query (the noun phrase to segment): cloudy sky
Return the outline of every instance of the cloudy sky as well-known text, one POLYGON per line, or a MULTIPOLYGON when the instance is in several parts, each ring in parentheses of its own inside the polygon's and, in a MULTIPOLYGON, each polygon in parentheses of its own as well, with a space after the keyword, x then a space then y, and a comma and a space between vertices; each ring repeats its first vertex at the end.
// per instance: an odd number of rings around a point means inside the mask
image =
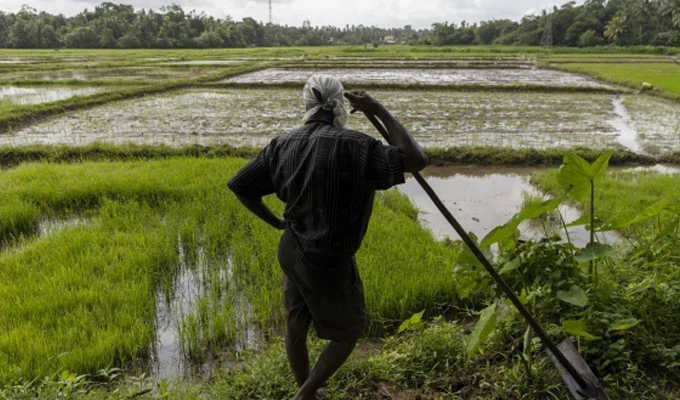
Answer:
MULTIPOLYGON (((523 16, 566 3, 566 0, 380 0, 272 0, 273 23, 292 26, 301 26, 303 21, 309 20, 313 26, 331 25, 341 27, 348 25, 373 25, 384 28, 399 27, 410 24, 414 29, 431 28, 432 23, 445 21, 459 23, 464 20, 471 22, 501 18, 506 18, 518 21, 523 16)), ((268 22, 269 18, 268 0, 174 0, 179 5, 186 11, 196 10, 222 19, 229 16, 235 20, 240 20, 245 17, 251 17, 259 21, 268 22)), ((40 11, 71 16, 87 8, 92 9, 104 0, 0 0, 0 11, 17 12, 24 3, 40 11)), ((173 0, 110 0, 112 2, 132 5, 136 9, 152 9, 157 10, 162 6, 171 4, 173 0)), ((576 1, 580 4, 584 1, 576 1)))

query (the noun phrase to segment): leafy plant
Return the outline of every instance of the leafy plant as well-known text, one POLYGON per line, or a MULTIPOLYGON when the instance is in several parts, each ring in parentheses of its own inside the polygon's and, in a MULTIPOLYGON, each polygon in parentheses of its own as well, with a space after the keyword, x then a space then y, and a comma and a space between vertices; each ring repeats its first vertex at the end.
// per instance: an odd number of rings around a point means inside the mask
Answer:
POLYGON ((594 261, 599 258, 609 255, 612 249, 610 245, 595 245, 595 232, 600 226, 595 216, 595 183, 604 175, 613 152, 609 151, 598 157, 592 164, 577 155, 571 154, 565 155, 563 163, 558 172, 558 181, 565 190, 568 195, 578 198, 585 193, 589 193, 589 223, 585 226, 590 232, 589 247, 575 255, 575 260, 589 260, 589 275, 592 283, 597 281, 597 272, 594 261))

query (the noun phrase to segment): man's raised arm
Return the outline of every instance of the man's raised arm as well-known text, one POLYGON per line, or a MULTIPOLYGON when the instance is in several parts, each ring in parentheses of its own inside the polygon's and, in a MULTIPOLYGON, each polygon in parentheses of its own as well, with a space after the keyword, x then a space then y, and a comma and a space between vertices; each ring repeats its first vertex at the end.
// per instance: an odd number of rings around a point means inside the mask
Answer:
POLYGON ((422 170, 428 163, 428 158, 406 128, 378 101, 364 91, 345 92, 345 97, 350 101, 351 112, 361 111, 365 114, 377 117, 383 124, 388 132, 385 138, 389 144, 399 148, 401 152, 404 171, 409 172, 416 172, 422 170))

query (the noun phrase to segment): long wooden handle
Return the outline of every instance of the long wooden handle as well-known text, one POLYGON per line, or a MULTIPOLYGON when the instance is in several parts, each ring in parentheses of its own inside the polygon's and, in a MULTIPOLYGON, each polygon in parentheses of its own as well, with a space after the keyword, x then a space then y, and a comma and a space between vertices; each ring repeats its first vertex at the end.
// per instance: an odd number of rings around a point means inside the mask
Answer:
MULTIPOLYGON (((564 354, 560 351, 533 317, 507 283, 502 278, 484 255, 479 248, 449 211, 425 179, 417 172, 412 172, 412 174, 445 218, 451 225, 470 250, 489 273, 500 288, 505 293, 532 328, 555 357, 578 384, 581 388, 586 389, 590 388, 591 384, 584 378, 568 360, 564 354)), ((384 126, 372 115, 368 114, 364 114, 386 140, 389 142, 389 136, 384 126)))

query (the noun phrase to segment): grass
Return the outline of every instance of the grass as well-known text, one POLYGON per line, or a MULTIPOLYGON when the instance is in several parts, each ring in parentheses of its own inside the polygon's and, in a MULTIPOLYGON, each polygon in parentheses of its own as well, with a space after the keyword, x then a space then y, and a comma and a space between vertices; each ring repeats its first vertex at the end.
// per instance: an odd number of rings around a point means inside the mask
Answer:
MULTIPOLYGON (((676 200, 680 198, 680 182, 677 174, 660 174, 653 171, 621 171, 611 170, 596 184, 595 193, 596 214, 603 222, 613 222, 637 215, 651 205, 664 198, 676 200), (629 193, 634 195, 621 196, 622 193, 629 193)), ((532 177, 531 182, 543 190, 556 195, 561 193, 560 187, 557 180, 557 170, 538 174, 532 177)), ((640 234, 645 229, 644 226, 634 226, 632 233, 640 234)), ((584 198, 575 199, 583 209, 588 199, 584 198)), ((665 218, 672 218, 672 214, 666 214, 665 218)))
MULTIPOLYGON (((474 146, 462 147, 437 148, 425 149, 430 159, 430 163, 434 165, 450 163, 457 164, 486 165, 504 165, 557 166, 561 165, 565 152, 564 148, 550 148, 534 149, 530 148, 518 149, 474 146)), ((658 162, 654 158, 630 152, 622 149, 617 149, 609 162, 613 165, 646 165, 658 162)), ((568 150, 588 160, 593 161, 603 152, 598 149, 578 147, 568 150)))
POLYGON ((676 48, 646 46, 620 47, 608 46, 589 48, 548 48, 533 46, 444 46, 440 47, 428 46, 384 45, 378 47, 352 46, 339 46, 221 49, 184 49, 174 50, 152 49, 124 50, 88 50, 62 49, 57 52, 53 50, 24 50, 0 49, 0 58, 31 58, 41 62, 67 62, 69 57, 76 57, 87 60, 97 60, 107 63, 126 64, 142 64, 167 61, 178 61, 209 59, 250 58, 254 59, 293 58, 325 59, 331 57, 375 57, 412 59, 431 58, 470 57, 527 56, 582 55, 593 57, 606 57, 631 54, 644 55, 679 54, 676 48))
MULTIPOLYGON (((2 173, 0 189, 9 195, 3 217, 84 215, 85 222, 37 239, 17 233, 6 237, 9 246, 0 256, 0 293, 14 300, 0 309, 0 321, 10 329, 0 339, 6 393, 27 392, 27 398, 51 398, 30 393, 64 393, 63 372, 96 374, 104 368, 144 359, 154 332, 152 322, 157 290, 166 290, 183 263, 190 268, 206 261, 202 302, 182 319, 189 351, 213 353, 239 338, 233 330, 234 302, 244 294, 253 311, 249 316, 259 329, 275 332, 281 321, 280 278, 275 259, 277 234, 238 205, 223 186, 225 181, 245 160, 172 158, 168 160, 71 164, 28 164, 2 173), (219 271, 227 256, 233 260, 233 279, 225 279, 219 271), (22 384, 37 373, 52 378, 37 386, 22 384), (177 248, 178 240, 184 244, 184 256, 177 248)), ((483 344, 483 350, 466 365, 462 354, 468 331, 455 323, 435 322, 424 330, 391 339, 371 353, 358 353, 329 384, 331 399, 368 397, 385 390, 410 397, 518 398, 529 392, 533 398, 564 398, 565 388, 550 361, 537 347, 531 374, 521 364, 521 334, 524 326, 509 315, 505 325, 483 344)), ((444 314, 461 317, 495 297, 486 278, 477 271, 456 268, 457 248, 437 242, 415 222, 416 213, 405 198, 390 190, 379 197, 366 241, 357 258, 364 278, 374 336, 393 333, 400 321, 425 308, 429 317, 444 314), (472 292, 474 297, 463 299, 456 293, 472 292)), ((613 396, 624 399, 675 398, 678 382, 671 377, 678 324, 657 325, 677 310, 677 273, 670 257, 658 256, 655 264, 641 264, 636 251, 601 268, 602 289, 593 289, 588 309, 571 309, 567 315, 585 318, 593 329, 620 315, 631 315, 641 321, 640 326, 623 337, 606 335, 606 323, 602 340, 581 343, 581 351, 613 396), (641 290, 654 301, 640 301, 641 290), (656 372, 663 378, 649 380, 656 372)), ((192 398, 200 394, 206 398, 282 398, 294 391, 280 342, 255 353, 236 353, 245 364, 225 370, 208 384, 163 385, 163 392, 174 398, 192 398)), ((611 171, 598 186, 597 208, 605 220, 632 214, 661 197, 678 198, 677 178, 643 173, 611 171)), ((132 379, 127 385, 88 388, 72 398, 119 398, 120 393, 154 396, 132 379)), ((553 173, 547 173, 542 186, 549 191, 553 173)), ((280 212, 280 202, 268 197, 269 204, 280 212)), ((315 341, 313 354, 318 354, 321 344, 315 341)))
MULTIPOLYGON (((13 300, 0 307, 0 321, 6 328, 0 336, 2 382, 60 372, 91 373, 110 366, 129 367, 134 362, 146 359, 154 338, 156 292, 167 292, 180 270, 205 263, 208 269, 197 271, 213 277, 204 283, 197 308, 182 316, 180 332, 189 355, 200 359, 202 352, 231 345, 242 336, 241 325, 232 323, 235 317, 263 332, 278 331, 282 322, 281 276, 275 256, 279 233, 252 217, 226 188, 226 181, 245 160, 241 159, 174 159, 154 161, 81 163, 77 164, 27 164, 2 173, 1 190, 5 195, 0 208, 5 224, 0 234, 6 244, 0 258, 0 294, 13 300), (79 215, 83 222, 44 236, 35 237, 36 224, 45 218, 66 218, 79 215), (233 278, 225 280, 220 269, 231 258, 233 278), (248 302, 249 315, 238 315, 237 299, 248 302), (178 239, 186 251, 178 251, 178 239)), ((363 274, 374 336, 393 331, 401 320, 424 308, 431 314, 447 313, 460 306, 459 291, 474 284, 454 271, 457 248, 434 241, 432 234, 418 224, 410 202, 395 192, 388 192, 376 202, 375 215, 358 260, 363 274)), ((268 198, 271 205, 280 212, 281 202, 268 198)))
POLYGON ((639 63, 633 64, 621 63, 614 65, 607 63, 577 63, 573 64, 564 64, 557 67, 561 70, 584 73, 590 76, 609 82, 626 86, 635 89, 641 89, 643 81, 649 83, 655 88, 662 91, 669 97, 673 99, 680 99, 680 66, 676 63, 639 63))
MULTIPOLYGON (((215 158, 231 156, 249 158, 255 155, 261 149, 253 147, 242 147, 238 148, 228 145, 204 146, 190 146, 173 147, 161 145, 145 145, 131 144, 119 145, 96 142, 86 146, 50 145, 12 146, 0 147, 0 166, 11 167, 24 163, 39 161, 64 163, 87 161, 115 160, 124 161, 168 159, 174 157, 215 158)), ((564 148, 528 149, 514 149, 476 146, 470 147, 459 146, 444 148, 426 148, 425 152, 429 156, 431 165, 453 164, 464 165, 545 166, 560 166, 564 155, 564 148)), ((621 149, 614 152, 609 164, 616 165, 650 165, 660 161, 655 158, 633 153, 621 149)), ((577 148, 570 150, 586 159, 593 161, 601 154, 601 150, 589 148, 577 148)), ((676 161, 669 156, 666 160, 670 162, 676 161)))

